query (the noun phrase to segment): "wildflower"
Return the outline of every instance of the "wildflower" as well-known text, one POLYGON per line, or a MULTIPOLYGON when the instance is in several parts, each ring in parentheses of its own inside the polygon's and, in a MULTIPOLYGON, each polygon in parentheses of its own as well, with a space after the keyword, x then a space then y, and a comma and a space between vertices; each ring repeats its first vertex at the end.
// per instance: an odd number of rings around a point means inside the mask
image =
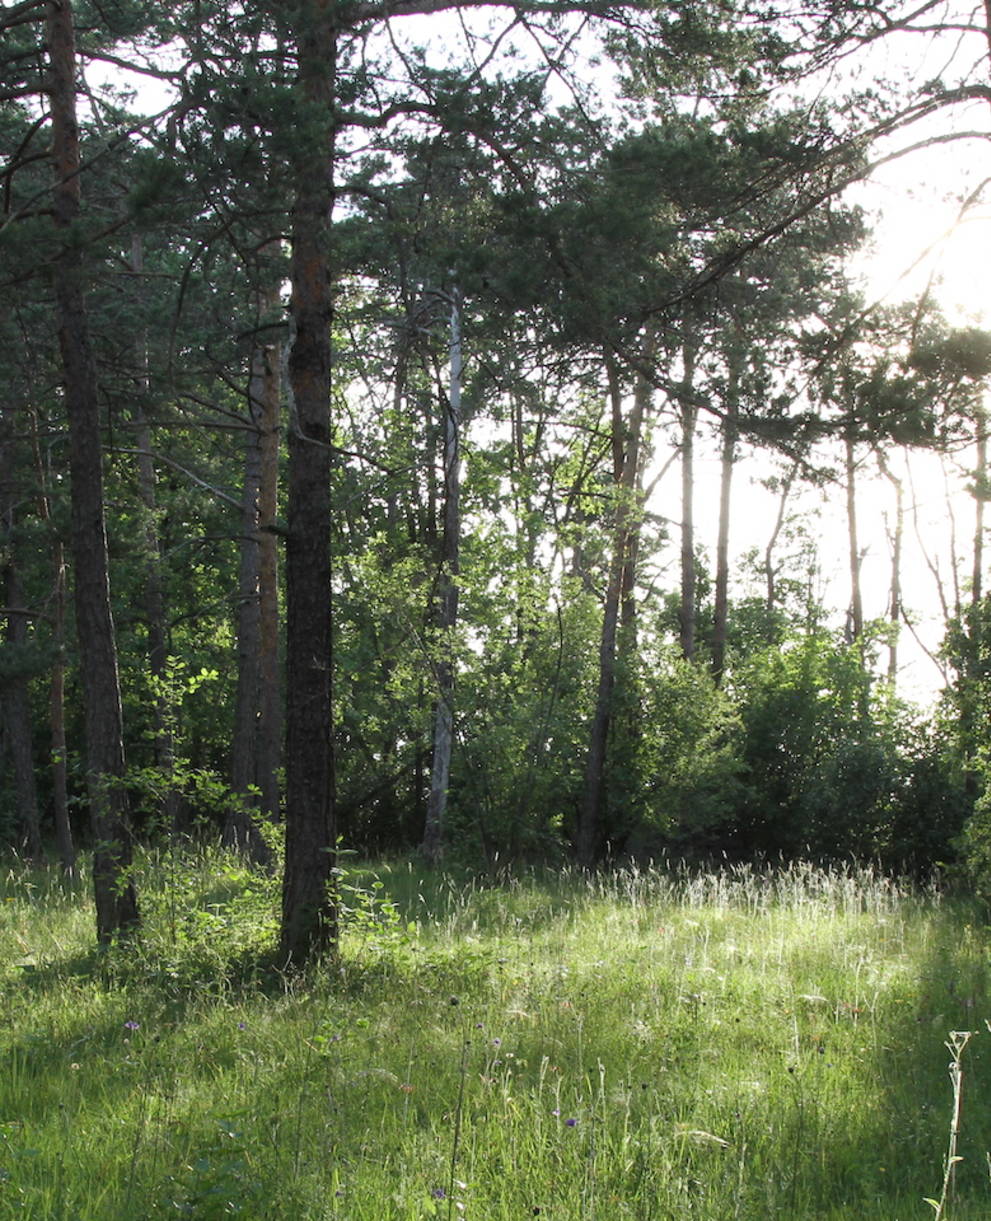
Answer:
POLYGON ((561 1113, 559 1108, 554 1108, 551 1113, 554 1116, 559 1118, 561 1113))
POLYGON ((242 1031, 247 1029, 247 1024, 243 1021, 239 1021, 237 1024, 237 1028, 242 1031))
POLYGON ((492 1046, 496 1047, 500 1047, 502 1042, 500 1038, 492 1038, 492 1046))
POLYGON ((446 1191, 441 1187, 435 1187, 431 1192, 432 1198, 439 1200, 446 1199, 446 1191))
POLYGON ((125 1029, 132 1031, 137 1031, 140 1027, 140 1023, 132 1019, 129 1019, 123 1024, 125 1029))
POLYGON ((577 1126, 578 1120, 572 1117, 565 1120, 565 1126, 573 1128, 573 1127, 577 1126))

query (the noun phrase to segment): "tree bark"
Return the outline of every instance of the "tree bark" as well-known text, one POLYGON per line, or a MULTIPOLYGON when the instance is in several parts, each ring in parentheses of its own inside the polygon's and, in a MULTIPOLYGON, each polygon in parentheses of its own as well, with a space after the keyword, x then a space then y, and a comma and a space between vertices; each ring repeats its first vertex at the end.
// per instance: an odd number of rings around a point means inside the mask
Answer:
POLYGON ((889 621, 891 634, 888 655, 887 677, 892 690, 896 689, 898 668, 898 637, 902 613, 902 586, 901 575, 904 529, 904 491, 902 481, 892 472, 883 451, 877 450, 878 465, 882 474, 891 484, 895 493, 895 515, 894 528, 889 535, 892 549, 891 576, 889 591, 889 621))
POLYGON ((54 220, 61 248, 53 264, 58 335, 64 375, 69 431, 74 596, 86 732, 87 780, 94 840, 94 879, 97 939, 104 945, 139 924, 138 902, 130 876, 131 842, 125 795, 122 714, 114 628, 111 613, 96 372, 91 348, 84 291, 81 248, 74 230, 80 211, 78 127, 75 108, 75 53, 71 0, 50 0, 46 30, 50 63, 50 97, 55 184, 53 195, 54 220))
POLYGON ((274 521, 277 467, 271 456, 273 433, 277 447, 278 385, 278 353, 272 345, 258 346, 253 353, 248 392, 248 406, 251 425, 245 452, 236 633, 238 668, 231 764, 232 790, 238 799, 229 807, 223 840, 256 864, 269 864, 271 854, 251 815, 265 803, 267 815, 275 816, 271 804, 278 763, 277 752, 273 758, 272 728, 277 729, 277 673, 273 675, 273 651, 277 668, 277 642, 273 641, 272 604, 276 574, 272 562, 275 538, 271 528, 274 521))
POLYGON ((331 464, 331 328, 333 317, 331 285, 331 215, 334 203, 335 89, 337 38, 335 0, 304 0, 299 9, 297 36, 301 114, 306 117, 306 140, 299 140, 294 168, 295 196, 291 220, 291 316, 293 332, 288 364, 293 416, 289 435, 286 638, 287 691, 286 742, 286 837, 280 951, 282 962, 300 965, 319 953, 337 948, 336 906, 332 883, 335 845, 332 723, 331 464))
POLYGON ((594 867, 602 854, 604 837, 603 810, 608 743, 616 675, 618 629, 623 598, 623 579, 631 554, 632 542, 639 529, 640 506, 636 495, 644 415, 650 398, 649 393, 636 393, 628 421, 622 420, 621 391, 614 370, 610 376, 610 396, 613 424, 614 470, 618 469, 617 494, 612 552, 604 604, 599 650, 596 701, 590 728, 583 789, 575 845, 577 863, 585 869, 594 867))
POLYGON ((64 547, 58 539, 53 546, 53 637, 56 653, 52 668, 49 692, 49 711, 54 817, 58 855, 64 872, 71 877, 76 874, 76 854, 69 813, 66 734, 65 725, 65 658, 64 653, 66 602, 66 571, 64 547))
POLYGON ((27 648, 29 640, 28 617, 20 580, 20 554, 16 534, 18 507, 21 496, 21 483, 17 475, 18 456, 15 450, 14 420, 8 411, 0 417, 0 531, 3 537, 0 552, 0 595, 6 608, 4 642, 11 654, 6 676, 0 688, 0 707, 2 711, 2 733, 12 765, 18 828, 17 846, 30 860, 39 860, 42 852, 39 810, 33 758, 33 731, 30 705, 27 648))
POLYGON ((454 679, 453 636, 458 614, 461 516, 460 511, 460 450, 462 419, 461 396, 462 370, 461 303, 458 291, 454 289, 451 298, 450 341, 450 382, 448 400, 444 406, 443 453, 444 513, 441 547, 437 618, 440 653, 435 664, 437 691, 430 793, 428 800, 422 849, 426 861, 435 864, 441 859, 454 733, 454 679))
POLYGON ((687 344, 683 352, 684 372, 681 412, 682 433, 681 454, 682 495, 681 500, 681 552, 679 625, 681 651, 687 661, 695 657, 697 616, 694 523, 694 437, 697 415, 697 409, 692 400, 695 357, 694 351, 687 344))
POLYGON ((17 666, 16 650, 24 650, 28 642, 28 627, 17 567, 17 560, 10 543, 11 528, 13 524, 13 507, 8 502, 5 522, 8 554, 2 576, 3 598, 8 609, 4 643, 15 651, 14 673, 8 676, 2 690, 3 729, 14 775, 14 788, 16 800, 19 848, 29 860, 40 861, 42 854, 40 820, 34 768, 32 724, 27 674, 17 666))
POLYGON ((67 748, 65 726, 65 654, 66 570, 64 546, 53 527, 48 487, 48 476, 39 446, 37 413, 31 412, 31 440, 38 492, 37 501, 39 518, 47 525, 52 537, 52 637, 54 652, 49 687, 49 725, 51 756, 53 807, 57 849, 63 871, 70 877, 76 874, 76 856, 69 812, 67 772, 67 748))
POLYGON ((711 673, 717 686, 721 684, 724 672, 728 624, 729 552, 730 515, 733 477, 736 460, 739 425, 739 407, 737 399, 737 370, 731 365, 729 372, 727 400, 722 425, 721 467, 719 514, 717 542, 713 624, 711 647, 711 673))
MULTIPOLYGON (((152 708, 154 735, 154 763, 165 782, 158 815, 165 829, 172 835, 179 831, 182 801, 172 782, 175 760, 173 723, 174 713, 168 688, 168 637, 157 506, 157 477, 152 447, 152 438, 144 402, 149 390, 146 349, 139 353, 140 376, 134 411, 138 489, 144 515, 143 534, 144 579, 142 597, 147 637, 148 670, 152 680, 152 708)), ((139 233, 132 238, 131 268, 137 278, 143 274, 143 245, 139 233)))
POLYGON ((279 649, 280 617, 278 581, 278 543, 277 532, 280 435, 281 345, 272 345, 268 353, 260 422, 261 476, 258 501, 259 555, 258 583, 260 616, 259 704, 256 773, 262 815, 274 823, 280 816, 280 776, 283 722, 279 649))
MULTIPOLYGON (((629 522, 629 532, 625 547, 621 589, 620 628, 622 649, 630 658, 636 654, 638 634, 638 610, 636 598, 636 584, 642 524, 642 507, 644 502, 643 477, 646 461, 645 450, 650 449, 643 436, 653 397, 653 387, 646 377, 637 373, 635 384, 635 419, 639 421, 640 435, 636 439, 637 452, 636 456, 637 468, 634 474, 635 511, 629 522)), ((656 336, 651 332, 643 354, 644 361, 652 359, 656 344, 656 336)), ((623 468, 621 464, 618 478, 623 479, 623 468)))

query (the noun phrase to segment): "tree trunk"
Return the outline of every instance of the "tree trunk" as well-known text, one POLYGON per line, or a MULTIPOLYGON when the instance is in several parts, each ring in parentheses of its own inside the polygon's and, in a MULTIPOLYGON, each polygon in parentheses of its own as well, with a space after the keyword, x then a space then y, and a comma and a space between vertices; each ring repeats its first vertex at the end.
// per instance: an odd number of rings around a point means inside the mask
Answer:
POLYGON ((270 861, 269 850, 252 817, 252 811, 259 808, 264 794, 270 802, 278 759, 272 757, 272 651, 272 588, 275 578, 270 553, 273 549, 274 488, 269 487, 278 468, 265 448, 271 448, 274 411, 277 429, 278 396, 277 355, 272 346, 257 346, 253 354, 247 404, 251 423, 245 453, 236 634, 238 667, 231 768, 232 790, 238 800, 230 806, 224 830, 224 843, 244 853, 253 862, 264 865, 270 861), (263 565, 265 569, 265 604, 263 609, 263 565))
POLYGON ((334 203, 335 89, 337 37, 334 0, 306 0, 300 5, 297 34, 301 112, 306 118, 307 138, 298 142, 295 167, 295 197, 291 220, 291 316, 293 332, 288 364, 293 416, 289 436, 286 637, 287 693, 286 740, 286 837, 280 951, 282 962, 300 965, 318 953, 337 948, 336 906, 332 883, 335 845, 332 722, 331 457, 331 329, 333 318, 331 283, 331 215, 334 203))
POLYGON ((764 551, 763 568, 765 579, 765 603, 769 624, 773 618, 773 614, 777 601, 777 569, 774 564, 774 551, 784 525, 788 498, 800 465, 796 462, 792 465, 780 489, 777 514, 772 532, 764 551))
POLYGON ((891 575, 889 594, 889 621, 891 634, 889 646, 887 677, 892 690, 896 689, 898 668, 898 640, 902 611, 901 572, 904 530, 904 491, 902 481, 892 472, 883 451, 877 450, 878 466, 883 476, 888 479, 895 491, 895 516, 894 529, 890 533, 892 552, 891 575))
POLYGON ((711 646, 711 671, 716 685, 720 685, 724 675, 728 622, 729 543, 730 514, 733 476, 735 468, 738 434, 737 370, 732 365, 729 374, 726 409, 722 424, 721 470, 719 514, 716 561, 713 628, 711 646))
MULTIPOLYGON (((635 509, 629 521, 629 533, 624 550, 624 559, 621 586, 620 630, 622 649, 632 658, 637 652, 638 628, 638 609, 636 599, 636 583, 642 523, 641 511, 644 501, 643 476, 646 463, 645 450, 650 448, 644 443, 643 432, 651 408, 653 389, 646 377, 638 373, 635 384, 635 406, 634 417, 639 423, 641 435, 637 437, 637 468, 634 474, 635 509)), ((643 355, 644 360, 652 359, 656 345, 656 335, 651 331, 643 355)))
POLYGON ((54 652, 49 687, 49 719, 54 819, 58 854, 64 872, 71 877, 76 871, 76 856, 69 815, 64 697, 65 689, 65 651, 66 569, 63 543, 54 531, 48 490, 48 478, 38 439, 37 413, 31 412, 31 439, 38 492, 37 499, 39 517, 46 525, 52 537, 52 637, 54 652))
POLYGON ((28 642, 27 622, 17 569, 17 561, 10 543, 12 519, 12 506, 8 504, 6 527, 8 555, 2 578, 3 595, 7 611, 4 644, 14 652, 13 665, 14 673, 8 676, 2 688, 3 729, 13 769, 20 849, 30 861, 40 861, 42 853, 39 812, 34 767, 32 723, 27 675, 18 664, 16 651, 25 649, 28 642))
POLYGON ((122 716, 114 628, 111 614, 96 373, 90 342, 84 293, 81 249, 73 230, 80 213, 78 125, 75 110, 75 58, 71 0, 51 0, 48 9, 47 35, 51 72, 50 95, 55 185, 53 195, 54 219, 61 248, 53 264, 58 334, 65 381, 65 400, 69 423, 72 540, 76 625, 80 657, 86 737, 87 779, 93 831, 97 938, 104 945, 139 924, 136 895, 130 877, 131 841, 126 808, 122 716))
POLYGON ((257 741, 256 781, 259 789, 261 814, 274 823, 280 816, 280 785, 279 774, 282 757, 282 707, 279 652, 280 619, 278 581, 278 541, 276 533, 280 442, 280 345, 273 345, 268 351, 260 427, 261 477, 258 502, 259 552, 258 582, 260 617, 259 711, 257 741))
POLYGON ((850 619, 849 635, 852 642, 862 642, 864 625, 861 583, 861 560, 858 537, 858 526, 856 492, 856 475, 855 442, 851 436, 846 436, 845 441, 846 500, 848 535, 848 553, 851 588, 850 619))
MULTIPOLYGON (((147 636, 148 670, 152 680, 152 699, 154 742, 154 764, 164 780, 164 793, 158 812, 163 826, 171 834, 178 833, 182 801, 172 782, 175 759, 172 698, 168 690, 168 636, 166 624, 165 597, 158 526, 157 495, 157 477, 152 448, 152 439, 144 404, 149 390, 147 371, 147 354, 144 350, 138 355, 141 371, 134 411, 138 488, 144 514, 143 534, 144 574, 142 597, 147 636)), ((143 245, 139 233, 132 238, 132 269, 137 278, 143 274, 143 245)))
POLYGON ((976 470, 975 475, 975 523, 973 549, 973 562, 971 586, 971 604, 976 607, 983 595, 983 561, 985 522, 985 502, 991 490, 989 486, 988 457, 988 417, 984 406, 978 406, 975 411, 976 470))
POLYGON ((261 391, 258 355, 256 351, 253 359, 248 395, 252 427, 245 442, 236 621, 237 677, 231 755, 231 787, 235 800, 228 809, 223 836, 225 845, 236 849, 250 858, 255 833, 250 812, 254 806, 255 760, 260 660, 259 552, 258 545, 260 470, 261 465, 260 434, 255 423, 261 409, 256 406, 261 391))
POLYGON ((692 399, 694 375, 695 351, 686 345, 683 353, 684 373, 681 409, 682 434, 681 453, 682 492, 681 503, 681 573, 679 618, 681 651, 686 660, 691 660, 695 657, 696 639, 696 582, 694 526, 694 437, 697 415, 697 409, 692 399))
POLYGON ((0 552, 0 595, 6 608, 4 643, 10 655, 5 679, 0 687, 0 706, 2 710, 2 732, 12 764, 18 827, 18 847, 31 861, 41 858, 40 822, 33 754, 33 735, 29 693, 28 646, 28 617, 20 582, 20 551, 16 534, 18 502, 21 498, 21 488, 17 473, 18 456, 15 452, 14 421, 7 412, 0 419, 0 531, 3 537, 0 552))
POLYGON ((636 393, 628 422, 623 423, 619 383, 613 372, 609 375, 613 426, 614 470, 618 470, 613 546, 605 598, 599 650, 596 700, 590 729, 583 790, 575 846, 578 865, 590 869, 599 861, 603 848, 603 806, 608 745, 617 662, 617 635, 623 597, 623 578, 631 553, 632 541, 639 529, 640 508, 636 493, 644 415, 650 398, 649 393, 636 393))
POLYGON ((460 440, 462 421, 461 394, 462 370, 461 305, 459 292, 455 289, 451 298, 450 342, 450 384, 448 400, 444 407, 443 452, 444 516, 441 547, 437 618, 440 653, 435 664, 437 688, 430 795, 428 800, 422 850, 427 861, 436 864, 441 859, 454 731, 454 680, 453 633, 457 623, 461 520, 460 509, 460 440))

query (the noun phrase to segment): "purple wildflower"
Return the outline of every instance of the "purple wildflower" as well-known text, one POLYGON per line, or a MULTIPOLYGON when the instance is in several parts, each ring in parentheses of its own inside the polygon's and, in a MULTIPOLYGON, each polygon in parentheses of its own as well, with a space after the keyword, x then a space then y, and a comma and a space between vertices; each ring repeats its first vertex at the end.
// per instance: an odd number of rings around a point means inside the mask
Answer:
POLYGON ((572 1128, 576 1126, 578 1122, 577 1118, 569 1118, 565 1120, 565 1125, 572 1128))
POLYGON ((132 1031, 138 1030, 140 1027, 140 1023, 132 1019, 129 1019, 123 1024, 125 1029, 132 1031))

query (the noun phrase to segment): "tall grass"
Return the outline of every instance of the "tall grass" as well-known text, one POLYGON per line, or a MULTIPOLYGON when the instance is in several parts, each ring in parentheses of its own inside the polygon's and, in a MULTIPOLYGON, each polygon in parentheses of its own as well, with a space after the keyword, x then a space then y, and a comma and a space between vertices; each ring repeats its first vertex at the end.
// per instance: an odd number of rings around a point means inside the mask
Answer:
POLYGON ((423 1218, 762 1221, 768 1217, 892 1221, 930 1217, 943 1179, 951 1096, 945 1042, 949 1031, 982 1030, 967 1046, 967 1079, 955 1147, 955 1190, 942 1216, 963 1220, 991 1215, 985 1155, 991 1144, 991 1068, 986 933, 975 908, 861 869, 757 868, 622 870, 592 878, 562 870, 488 880, 426 873, 406 861, 355 868, 345 880, 346 921, 341 958, 301 978, 268 969, 277 901, 273 885, 220 854, 145 857, 142 882, 148 926, 141 944, 94 952, 87 885, 13 867, 0 875, 0 1216, 110 1221, 182 1216, 410 1221, 423 1218))

